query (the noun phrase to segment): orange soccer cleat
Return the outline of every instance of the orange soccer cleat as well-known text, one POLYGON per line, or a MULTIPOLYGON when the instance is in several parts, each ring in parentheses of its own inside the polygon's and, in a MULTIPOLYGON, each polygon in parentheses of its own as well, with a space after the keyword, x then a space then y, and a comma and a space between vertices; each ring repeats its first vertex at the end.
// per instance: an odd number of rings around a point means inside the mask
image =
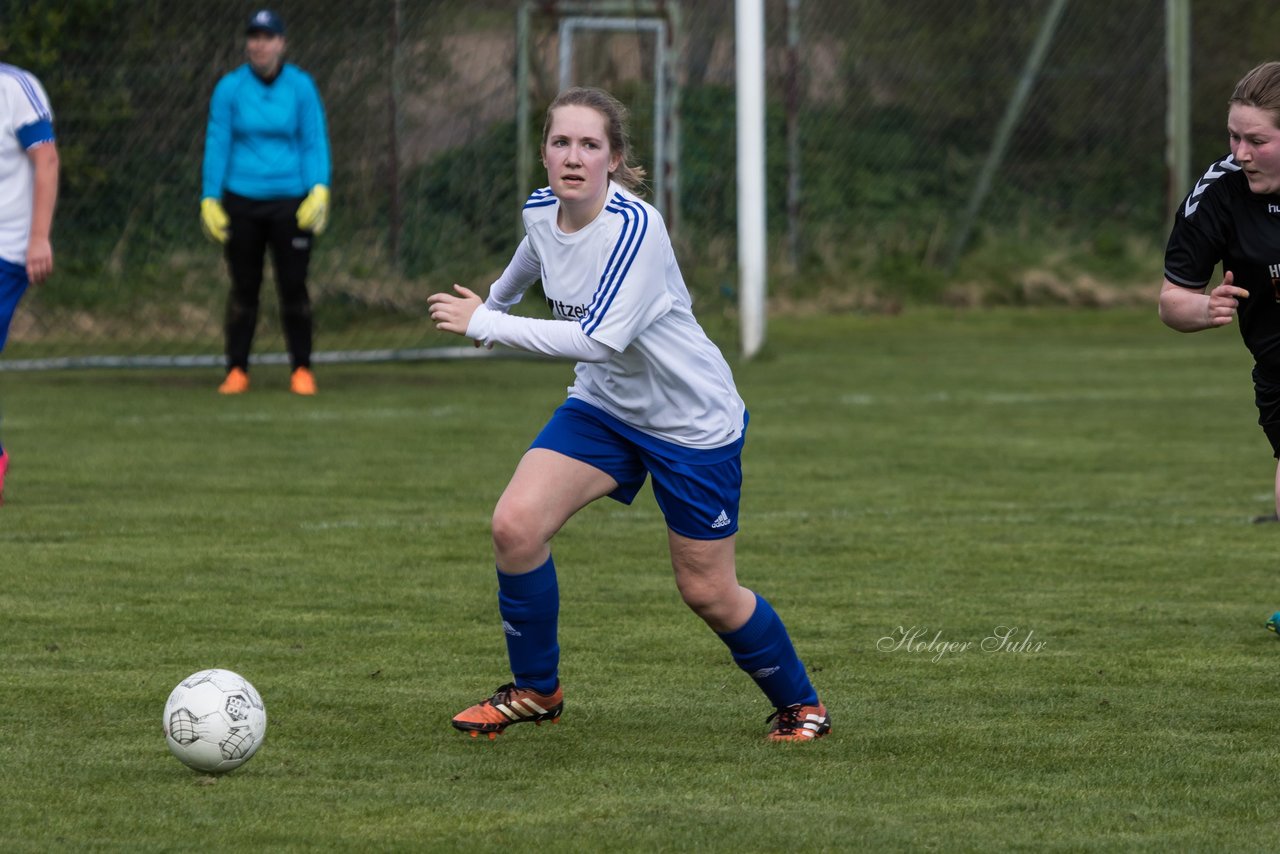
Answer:
POLYGON ((797 704, 783 708, 779 708, 765 720, 773 722, 767 736, 768 741, 783 742, 795 742, 816 740, 828 734, 831 728, 831 721, 824 706, 820 703, 816 705, 797 704))
POLYGON ((225 395, 233 395, 245 393, 249 390, 250 383, 247 372, 243 369, 237 367, 229 370, 224 380, 218 389, 219 393, 225 395))
POLYGON ((316 384, 314 376, 310 369, 303 367, 299 367, 292 372, 290 386, 292 393, 304 396, 311 396, 316 394, 316 384))
POLYGON ((514 683, 508 683, 498 688, 491 697, 462 711, 452 719, 452 725, 474 738, 483 733, 493 740, 511 724, 525 722, 534 722, 538 726, 544 721, 558 722, 563 708, 563 692, 559 683, 551 694, 541 694, 535 691, 516 687, 514 683))

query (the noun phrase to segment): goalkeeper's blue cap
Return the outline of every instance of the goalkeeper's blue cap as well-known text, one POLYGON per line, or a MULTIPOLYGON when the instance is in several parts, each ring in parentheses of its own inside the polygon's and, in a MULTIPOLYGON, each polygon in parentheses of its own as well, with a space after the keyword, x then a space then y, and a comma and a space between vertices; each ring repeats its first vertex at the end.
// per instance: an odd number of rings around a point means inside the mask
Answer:
POLYGON ((281 17, 276 13, 267 9, 263 9, 256 12, 250 17, 246 26, 245 33, 264 32, 282 36, 285 34, 285 26, 281 17))

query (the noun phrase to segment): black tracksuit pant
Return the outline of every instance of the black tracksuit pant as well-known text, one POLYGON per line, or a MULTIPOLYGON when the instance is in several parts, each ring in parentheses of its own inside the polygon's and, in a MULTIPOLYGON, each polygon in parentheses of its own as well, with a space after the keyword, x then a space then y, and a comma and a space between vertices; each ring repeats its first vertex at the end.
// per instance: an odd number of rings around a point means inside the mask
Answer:
POLYGON ((290 358, 291 368, 310 367, 312 344, 312 311, 306 283, 313 235, 298 228, 295 213, 303 197, 261 201, 226 192, 221 200, 231 224, 225 252, 232 283, 226 311, 225 326, 227 367, 247 370, 258 316, 266 249, 270 246, 276 279, 281 324, 290 358))

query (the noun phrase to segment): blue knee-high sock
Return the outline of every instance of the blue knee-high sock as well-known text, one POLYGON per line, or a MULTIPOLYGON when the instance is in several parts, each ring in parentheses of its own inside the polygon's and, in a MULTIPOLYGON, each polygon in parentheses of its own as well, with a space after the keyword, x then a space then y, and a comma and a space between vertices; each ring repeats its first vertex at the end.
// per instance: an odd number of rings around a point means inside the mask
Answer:
POLYGON ((735 663, 753 678, 772 704, 779 708, 797 704, 815 705, 818 701, 817 694, 808 677, 804 665, 798 658, 785 627, 778 615, 764 598, 756 594, 756 608, 746 624, 737 630, 718 635, 730 649, 735 663))
POLYGON ((557 635, 559 597, 554 561, 550 556, 545 563, 533 571, 517 575, 508 575, 498 570, 499 593, 498 597, 511 669, 518 687, 529 688, 544 694, 554 691, 558 678, 559 649, 557 635))

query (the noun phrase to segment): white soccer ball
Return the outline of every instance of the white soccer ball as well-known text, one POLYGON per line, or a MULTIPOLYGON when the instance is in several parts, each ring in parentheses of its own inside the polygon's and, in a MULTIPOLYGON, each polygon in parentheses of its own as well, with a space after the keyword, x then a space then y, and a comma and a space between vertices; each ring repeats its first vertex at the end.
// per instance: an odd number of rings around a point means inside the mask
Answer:
POLYGON ((253 756, 265 739, 267 724, 265 706, 257 690, 243 677, 229 670, 209 669, 192 674, 176 686, 165 703, 163 729, 168 748, 181 762, 198 771, 209 773, 223 773, 237 768, 253 756))

